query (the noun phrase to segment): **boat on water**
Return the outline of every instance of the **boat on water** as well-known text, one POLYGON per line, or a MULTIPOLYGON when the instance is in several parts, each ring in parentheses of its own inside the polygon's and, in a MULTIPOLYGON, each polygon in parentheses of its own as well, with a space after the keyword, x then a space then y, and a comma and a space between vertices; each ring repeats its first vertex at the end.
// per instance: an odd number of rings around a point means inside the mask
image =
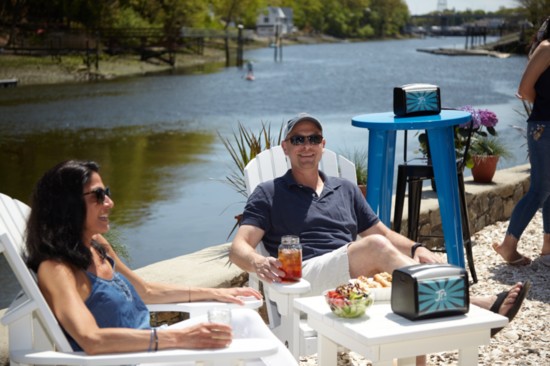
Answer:
POLYGON ((0 79, 0 87, 4 87, 5 88, 9 87, 13 87, 17 86, 18 82, 18 79, 14 78, 10 79, 0 79))
POLYGON ((458 49, 440 48, 435 49, 417 49, 418 52, 423 52, 441 55, 454 56, 487 56, 499 58, 506 58, 510 57, 510 53, 503 53, 501 52, 482 49, 458 49))

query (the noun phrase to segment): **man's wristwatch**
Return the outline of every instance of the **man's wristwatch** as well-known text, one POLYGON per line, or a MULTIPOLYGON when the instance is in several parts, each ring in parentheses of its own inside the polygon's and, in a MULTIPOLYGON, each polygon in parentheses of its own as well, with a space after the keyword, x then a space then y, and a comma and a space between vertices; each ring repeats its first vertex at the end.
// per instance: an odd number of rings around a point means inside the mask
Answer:
POLYGON ((424 247, 424 244, 416 242, 411 248, 411 258, 414 258, 416 250, 420 247, 424 247))

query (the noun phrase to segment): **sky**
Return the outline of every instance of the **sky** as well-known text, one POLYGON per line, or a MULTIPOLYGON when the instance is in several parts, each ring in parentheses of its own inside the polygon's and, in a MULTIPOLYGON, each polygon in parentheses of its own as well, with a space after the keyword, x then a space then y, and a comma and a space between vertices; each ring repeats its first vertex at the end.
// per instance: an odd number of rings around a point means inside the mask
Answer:
MULTIPOLYGON (((519 6, 517 0, 446 0, 448 10, 449 9, 454 9, 458 11, 463 11, 469 9, 473 10, 496 11, 501 7, 512 8, 519 6)), ((438 4, 440 0, 405 0, 412 15, 419 15, 428 13, 437 10, 438 4)))

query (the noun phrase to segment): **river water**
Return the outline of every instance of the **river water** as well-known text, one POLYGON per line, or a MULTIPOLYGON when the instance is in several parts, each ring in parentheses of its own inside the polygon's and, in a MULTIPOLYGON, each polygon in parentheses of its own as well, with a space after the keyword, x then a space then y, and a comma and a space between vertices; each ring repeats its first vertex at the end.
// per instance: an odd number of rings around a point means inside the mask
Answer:
MULTIPOLYGON (((522 104, 513 97, 526 63, 525 57, 514 56, 506 59, 475 56, 439 56, 415 51, 419 48, 444 47, 463 48, 464 38, 451 37, 391 41, 285 46, 282 62, 275 62, 271 48, 246 51, 245 58, 253 62, 256 80, 252 82, 244 80, 244 71, 233 68, 222 68, 210 73, 175 74, 133 78, 98 83, 25 87, 0 90, 0 192, 27 202, 36 181, 45 171, 59 161, 71 158, 96 160, 100 163, 104 182, 111 187, 116 205, 111 216, 113 232, 129 251, 128 263, 135 268, 229 241, 228 235, 246 200, 223 181, 232 170, 231 161, 217 134, 229 137, 240 123, 258 132, 262 123, 269 123, 276 132, 283 122, 298 112, 306 111, 319 117, 324 123, 327 147, 338 152, 347 152, 366 146, 368 131, 351 127, 351 117, 360 114, 392 110, 393 86, 417 82, 433 83, 440 86, 443 107, 470 105, 493 110, 501 120, 496 129, 514 152, 513 158, 500 162, 500 168, 526 163, 526 149, 523 138, 514 125, 523 126, 522 104)), ((11 282, 4 265, 0 262, 0 308, 7 304, 12 290, 6 290, 11 282)), ((411 138, 409 157, 416 148, 415 139, 411 138)))

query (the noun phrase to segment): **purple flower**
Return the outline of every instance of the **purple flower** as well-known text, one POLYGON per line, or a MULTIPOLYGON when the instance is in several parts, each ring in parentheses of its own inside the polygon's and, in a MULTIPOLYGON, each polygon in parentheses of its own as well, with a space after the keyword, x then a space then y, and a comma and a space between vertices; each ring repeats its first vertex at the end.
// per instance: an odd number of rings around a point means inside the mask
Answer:
POLYGON ((488 127, 494 127, 498 123, 498 119, 496 115, 496 114, 488 110, 483 110, 479 109, 476 117, 479 119, 479 123, 483 126, 488 127))
MULTIPOLYGON (((494 112, 485 109, 476 109, 469 105, 467 105, 458 109, 460 110, 468 112, 472 115, 473 125, 474 130, 479 130, 481 127, 492 128, 496 126, 498 122, 498 118, 494 112)), ((468 128, 470 123, 471 122, 468 122, 459 126, 462 128, 468 128)))

